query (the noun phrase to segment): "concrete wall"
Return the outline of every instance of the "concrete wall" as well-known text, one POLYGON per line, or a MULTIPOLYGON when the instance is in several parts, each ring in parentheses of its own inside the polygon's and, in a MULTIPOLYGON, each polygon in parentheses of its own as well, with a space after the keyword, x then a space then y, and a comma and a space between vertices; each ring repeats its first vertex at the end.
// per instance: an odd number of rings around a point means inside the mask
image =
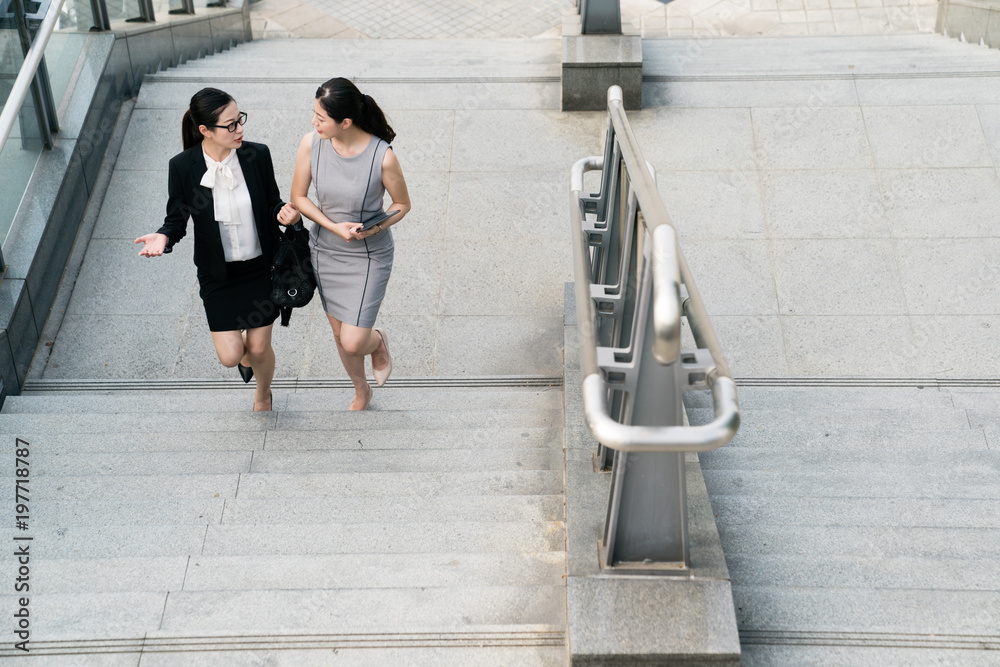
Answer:
POLYGON ((58 288, 68 258, 96 184, 97 176, 123 101, 136 95, 146 74, 214 53, 251 38, 248 5, 238 8, 220 10, 201 16, 169 17, 150 25, 115 23, 122 29, 89 35, 80 59, 75 82, 66 94, 69 101, 60 120, 61 127, 54 149, 42 152, 2 251, 6 269, 0 281, 0 406, 6 396, 19 394, 58 288))
POLYGON ((956 38, 963 38, 971 44, 983 43, 992 48, 1000 48, 1000 0, 940 0, 935 31, 956 38))

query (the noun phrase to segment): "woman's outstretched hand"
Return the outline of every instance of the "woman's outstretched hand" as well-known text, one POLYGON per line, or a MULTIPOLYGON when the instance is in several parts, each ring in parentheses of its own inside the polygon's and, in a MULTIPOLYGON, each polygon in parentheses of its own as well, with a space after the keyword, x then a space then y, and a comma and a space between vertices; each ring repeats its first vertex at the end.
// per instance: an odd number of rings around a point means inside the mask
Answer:
POLYGON ((139 256, 154 257, 161 256, 164 252, 168 239, 167 235, 156 233, 151 233, 138 238, 135 241, 136 244, 143 243, 143 248, 139 251, 139 256))
POLYGON ((286 226, 295 224, 301 220, 301 215, 295 205, 289 202, 282 207, 277 216, 277 219, 279 223, 286 226))

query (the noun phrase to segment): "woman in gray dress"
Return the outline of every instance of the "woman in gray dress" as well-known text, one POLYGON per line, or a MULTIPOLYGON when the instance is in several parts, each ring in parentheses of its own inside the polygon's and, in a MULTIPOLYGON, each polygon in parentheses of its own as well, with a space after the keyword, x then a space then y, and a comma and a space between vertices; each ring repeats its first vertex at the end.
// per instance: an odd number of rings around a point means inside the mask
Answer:
POLYGON ((321 301, 331 325, 340 357, 356 389, 350 410, 366 410, 373 394, 365 373, 365 357, 371 354, 373 376, 381 387, 392 371, 385 331, 373 328, 384 294, 393 262, 394 244, 390 227, 400 221, 411 208, 403 173, 390 144, 396 135, 372 97, 362 94, 350 80, 335 77, 317 89, 312 124, 316 131, 305 134, 298 149, 290 200, 303 215, 315 223, 310 230, 310 247, 321 301), (383 212, 383 198, 386 191, 393 201, 388 210, 398 212, 367 230, 362 229, 364 222, 383 212), (310 184, 315 184, 315 200, 308 198, 310 184))

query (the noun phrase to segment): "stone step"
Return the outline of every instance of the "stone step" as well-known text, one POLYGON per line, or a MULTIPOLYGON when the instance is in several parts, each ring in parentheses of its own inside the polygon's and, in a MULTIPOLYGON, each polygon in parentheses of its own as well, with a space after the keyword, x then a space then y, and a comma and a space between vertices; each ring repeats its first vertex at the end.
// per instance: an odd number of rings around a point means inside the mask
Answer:
POLYGON ((550 495, 563 493, 563 471, 509 471, 422 473, 298 473, 294 474, 272 473, 242 475, 238 497, 243 498, 293 498, 458 495, 496 494, 501 495, 550 495))
POLYGON ((810 588, 867 587, 874 589, 906 589, 913 588, 945 590, 968 590, 995 591, 1000 589, 1000 578, 995 559, 922 558, 909 556, 863 557, 835 554, 815 554, 807 560, 797 555, 774 554, 763 557, 751 554, 727 555, 727 564, 733 581, 739 583, 752 583, 757 586, 772 586, 810 588))
POLYGON ((200 554, 204 545, 207 528, 205 523, 184 525, 153 525, 148 523, 137 525, 36 526, 31 528, 31 534, 34 539, 33 554, 42 559, 130 558, 186 556, 193 554, 200 554))
MULTIPOLYGON (((952 408, 969 406, 956 406, 953 398, 956 394, 951 390, 931 388, 924 389, 893 387, 864 388, 860 387, 773 387, 737 386, 737 394, 741 412, 748 413, 771 409, 779 409, 794 405, 796 410, 807 412, 825 412, 831 409, 853 409, 867 405, 877 405, 880 409, 917 408, 952 408)), ((692 391, 684 393, 684 404, 689 409, 706 408, 710 409, 714 407, 711 393, 707 391, 692 391)))
MULTIPOLYGON (((550 446, 562 442, 562 429, 555 425, 546 427, 519 427, 422 429, 418 431, 407 429, 372 430, 368 429, 345 429, 310 431, 282 431, 230 432, 224 431, 140 432, 129 430, 113 432, 75 433, 38 432, 33 428, 18 433, 18 437, 55 455, 95 452, 227 452, 236 450, 263 451, 266 445, 268 451, 416 449, 462 449, 474 447, 482 450, 502 448, 518 449, 550 446)), ((0 453, 13 452, 14 441, 0 441, 0 453)))
POLYGON ((308 451, 269 451, 149 452, 103 452, 67 453, 40 446, 31 454, 31 474, 35 477, 52 475, 61 476, 104 475, 111 476, 201 474, 290 473, 302 470, 320 473, 434 472, 439 471, 475 472, 501 470, 561 470, 563 462, 562 450, 549 446, 513 449, 410 449, 404 450, 372 449, 308 451))
POLYGON ((184 432, 291 430, 300 431, 347 428, 362 429, 417 429, 509 427, 515 426, 540 427, 557 425, 561 418, 561 410, 541 410, 529 411, 502 408, 487 410, 464 410, 460 412, 444 410, 424 411, 369 411, 359 412, 337 411, 324 413, 319 411, 254 413, 249 410, 245 412, 205 413, 122 414, 75 414, 70 417, 48 414, 0 414, 0 433, 112 433, 121 431, 157 432, 161 431, 184 432))
POLYGON ((840 631, 849 632, 861 628, 870 633, 902 632, 936 635, 996 635, 995 611, 1000 605, 1000 591, 967 591, 857 588, 794 588, 763 586, 746 586, 733 582, 733 594, 740 630, 782 630, 835 632, 840 631), (982 609, 984 613, 969 613, 969 608, 982 609))
POLYGON ((306 431, 284 430, 267 432, 266 449, 270 452, 281 450, 292 451, 306 450, 363 449, 367 451, 383 449, 399 450, 404 449, 422 450, 429 449, 522 449, 542 447, 554 447, 561 450, 563 438, 561 425, 552 424, 547 426, 482 428, 473 426, 467 428, 406 430, 402 429, 369 430, 357 429, 319 430, 306 431))
MULTIPOLYGON (((835 408, 825 411, 800 411, 794 407, 755 411, 741 412, 741 429, 763 427, 774 430, 814 426, 818 428, 829 428, 851 426, 911 427, 918 422, 937 429, 970 429, 970 417, 965 409, 949 408, 883 408, 859 406, 853 409, 835 408)), ((698 408, 687 411, 689 421, 693 424, 707 423, 714 418, 714 412, 708 409, 698 408)))
POLYGON ((451 586, 560 585, 565 571, 565 555, 561 552, 438 553, 422 555, 369 553, 302 556, 191 556, 124 558, 32 559, 33 593, 40 595, 87 593, 96 590, 104 592, 144 592, 234 590, 296 590, 352 588, 415 588, 451 586))
POLYGON ((706 479, 717 524, 721 526, 727 524, 756 527, 763 524, 786 525, 791 522, 801 526, 911 527, 1000 528, 1000 515, 995 498, 987 499, 920 498, 875 497, 882 489, 874 484, 867 497, 826 497, 820 496, 768 497, 741 495, 723 495, 715 493, 712 484, 706 479))
POLYGON ((181 499, 166 498, 122 500, 45 500, 32 507, 30 526, 35 527, 116 525, 224 524, 230 525, 280 524, 284 522, 322 525, 334 519, 339 523, 363 523, 374 520, 385 522, 421 521, 431 523, 486 521, 562 521, 564 516, 562 495, 456 495, 452 496, 407 496, 351 498, 314 498, 305 503, 300 499, 272 498, 258 500, 237 498, 181 499))
POLYGON ((291 473, 301 470, 307 470, 313 473, 378 472, 427 472, 444 471, 469 472, 503 470, 562 470, 564 458, 561 449, 546 447, 543 448, 510 450, 500 449, 480 451, 476 449, 340 451, 266 451, 255 455, 251 470, 255 473, 291 473))
POLYGON ((935 425, 916 428, 907 425, 881 423, 864 425, 830 426, 787 425, 776 420, 770 424, 759 417, 750 423, 742 423, 736 436, 718 452, 734 449, 761 450, 781 450, 791 454, 795 451, 824 453, 844 452, 844 456, 852 456, 857 452, 884 451, 900 454, 932 448, 938 451, 951 451, 988 450, 988 439, 982 428, 939 428, 935 425))
MULTIPOLYGON (((233 390, 190 390, 163 392, 104 391, 69 394, 39 393, 8 397, 3 404, 3 414, 117 414, 155 411, 161 413, 246 412, 253 389, 249 387, 233 390)), ((443 387, 428 391, 416 389, 383 387, 378 389, 378 411, 425 410, 459 411, 505 409, 562 409, 562 388, 538 389, 474 389, 443 387)), ((276 412, 347 411, 353 390, 329 390, 279 391, 274 393, 274 407, 276 412)))
POLYGON ((977 410, 988 410, 995 409, 1000 401, 1000 388, 980 389, 963 388, 951 391, 952 400, 956 407, 977 410))
POLYGON ((339 667, 364 667, 406 665, 433 665, 437 667, 467 667, 471 665, 489 665, 493 667, 561 667, 566 664, 566 650, 562 639, 553 639, 551 633, 494 633, 486 635, 463 635, 451 642, 443 641, 438 633, 424 641, 430 647, 413 645, 413 641, 393 633, 380 643, 394 647, 387 648, 377 645, 378 639, 359 642, 356 638, 347 637, 337 642, 315 642, 280 639, 269 649, 256 649, 262 643, 254 637, 246 640, 247 649, 233 651, 213 649, 209 652, 178 651, 174 652, 142 652, 143 664, 158 667, 214 667, 221 664, 237 667, 265 664, 278 666, 317 667, 329 664, 331 652, 339 667), (301 644, 309 645, 309 649, 296 649, 289 646, 301 644), (509 645, 499 645, 510 634, 509 645))
POLYGON ((861 524, 855 526, 835 525, 821 526, 787 522, 783 524, 763 523, 746 527, 738 524, 720 523, 719 530, 727 558, 734 556, 763 557, 771 555, 797 557, 806 562, 817 554, 854 556, 862 558, 899 557, 984 560, 993 559, 1000 550, 1000 530, 980 527, 964 528, 929 526, 905 526, 891 525, 873 526, 861 524))
POLYGON ((477 428, 512 427, 516 426, 535 427, 560 426, 562 421, 562 409, 538 409, 530 411, 500 408, 495 409, 452 411, 375 411, 326 413, 317 411, 301 412, 292 411, 278 413, 276 431, 288 430, 303 431, 348 428, 382 429, 477 428))
MULTIPOLYGON (((35 497, 53 500, 132 500, 178 498, 194 499, 238 497, 243 498, 291 498, 465 495, 554 495, 563 493, 563 471, 529 470, 501 470, 484 472, 316 473, 255 473, 220 475, 193 474, 181 475, 131 475, 102 477, 101 483, 96 483, 92 476, 67 476, 43 475, 32 479, 30 488, 35 497)), ((13 480, 9 475, 0 479, 13 480)))
POLYGON ((210 621, 211 634, 296 633, 356 632, 370 634, 413 632, 500 632, 513 630, 545 632, 562 631, 565 617, 565 590, 563 586, 520 587, 516 586, 486 587, 465 587, 390 589, 348 589, 303 591, 179 592, 171 594, 164 610, 161 632, 165 634, 204 632, 210 621))
POLYGON ((759 639, 755 636, 748 641, 741 633, 741 667, 766 667, 774 665, 822 665, 826 667, 856 667, 860 665, 877 665, 881 667, 905 667, 928 664, 949 665, 968 667, 986 667, 995 663, 995 651, 985 647, 992 638, 981 639, 973 636, 939 638, 932 634, 899 633, 886 636, 855 632, 847 633, 776 633, 764 631, 759 639))
POLYGON ((713 498, 740 496, 773 504, 779 497, 794 500, 801 498, 865 498, 876 504, 889 500, 895 502, 923 501, 931 499, 996 501, 1000 496, 1000 452, 992 464, 975 468, 955 462, 950 466, 921 469, 912 466, 898 467, 889 464, 885 467, 865 470, 847 470, 831 469, 808 471, 798 468, 780 468, 776 470, 728 470, 706 469, 704 475, 713 498))
POLYGON ((30 528, 34 546, 32 553, 43 559, 56 559, 181 556, 194 555, 229 556, 390 553, 399 554, 519 552, 565 552, 565 537, 563 523, 542 521, 482 522, 439 522, 427 521, 339 523, 332 520, 321 529, 314 523, 297 524, 287 523, 252 525, 129 525, 39 526, 30 528))
MULTIPOLYGON (((282 634, 361 633, 369 635, 416 632, 562 632, 565 614, 565 590, 563 586, 501 587, 470 586, 420 589, 349 589, 296 591, 210 591, 158 593, 101 593, 31 596, 32 613, 36 614, 32 630, 47 641, 90 640, 111 637, 234 636, 252 636, 256 634, 282 634)), ((15 596, 1 596, 0 603, 14 610, 15 596)), ((8 647, 14 640, 10 630, 4 629, 0 636, 8 647)))
MULTIPOLYGON (((201 525, 218 524, 222 522, 226 499, 222 497, 193 499, 163 497, 151 499, 62 500, 36 495, 36 502, 32 504, 29 524, 32 530, 42 527, 93 526, 110 525, 127 526, 156 525, 201 525)), ((36 489, 42 485, 34 485, 36 489)))
POLYGON ((562 584, 566 569, 565 554, 560 551, 512 552, 401 554, 368 553, 354 554, 323 554, 312 556, 206 556, 192 557, 184 583, 184 590, 193 591, 216 590, 266 590, 364 588, 415 588, 457 586, 557 586, 562 584))
POLYGON ((966 472, 978 476, 996 475, 1000 470, 1000 453, 992 450, 966 450, 958 457, 954 451, 939 451, 933 438, 925 443, 913 438, 913 449, 902 452, 898 449, 860 449, 840 458, 833 458, 830 453, 837 447, 807 449, 784 447, 725 447, 698 455, 705 474, 715 474, 722 471, 745 472, 748 476, 763 472, 785 471, 784 474, 816 474, 826 471, 836 474, 872 474, 874 470, 892 471, 904 474, 940 471, 939 477, 956 478, 966 472))
POLYGON ((203 554, 235 556, 306 554, 390 553, 394 554, 510 552, 565 551, 563 522, 457 522, 407 522, 395 523, 370 521, 362 524, 329 523, 319 532, 314 524, 240 525, 213 525, 208 527, 203 554))
POLYGON ((967 410, 969 421, 973 427, 994 427, 1000 423, 1000 410, 994 409, 988 409, 975 408, 967 410))
POLYGON ((492 78, 559 78, 561 71, 561 39, 476 40, 472 39, 426 40, 405 40, 295 39, 291 40, 271 40, 249 43, 236 50, 189 62, 182 67, 167 70, 150 76, 148 80, 155 82, 201 77, 205 80, 237 81, 247 78, 258 80, 272 78, 282 81, 309 80, 314 87, 331 77, 331 72, 353 79, 381 78, 407 80, 420 80, 461 77, 492 78))
POLYGON ((643 71, 645 76, 733 77, 742 75, 750 78, 773 75, 796 76, 839 76, 854 77, 885 74, 915 76, 938 73, 1000 72, 1000 54, 994 49, 979 49, 936 34, 909 35, 828 36, 731 38, 706 40, 698 38, 643 39, 643 71))

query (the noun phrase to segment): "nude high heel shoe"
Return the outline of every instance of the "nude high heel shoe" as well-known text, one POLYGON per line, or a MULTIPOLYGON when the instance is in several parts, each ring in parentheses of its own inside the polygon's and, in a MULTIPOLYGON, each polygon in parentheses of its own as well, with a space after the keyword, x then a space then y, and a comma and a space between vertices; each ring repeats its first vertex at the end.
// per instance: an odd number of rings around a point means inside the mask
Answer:
POLYGON ((374 377, 379 387, 383 386, 386 382, 390 375, 392 370, 392 362, 388 347, 387 338, 383 330, 375 328, 374 331, 378 332, 381 338, 386 351, 387 365, 381 370, 372 369, 374 377))

